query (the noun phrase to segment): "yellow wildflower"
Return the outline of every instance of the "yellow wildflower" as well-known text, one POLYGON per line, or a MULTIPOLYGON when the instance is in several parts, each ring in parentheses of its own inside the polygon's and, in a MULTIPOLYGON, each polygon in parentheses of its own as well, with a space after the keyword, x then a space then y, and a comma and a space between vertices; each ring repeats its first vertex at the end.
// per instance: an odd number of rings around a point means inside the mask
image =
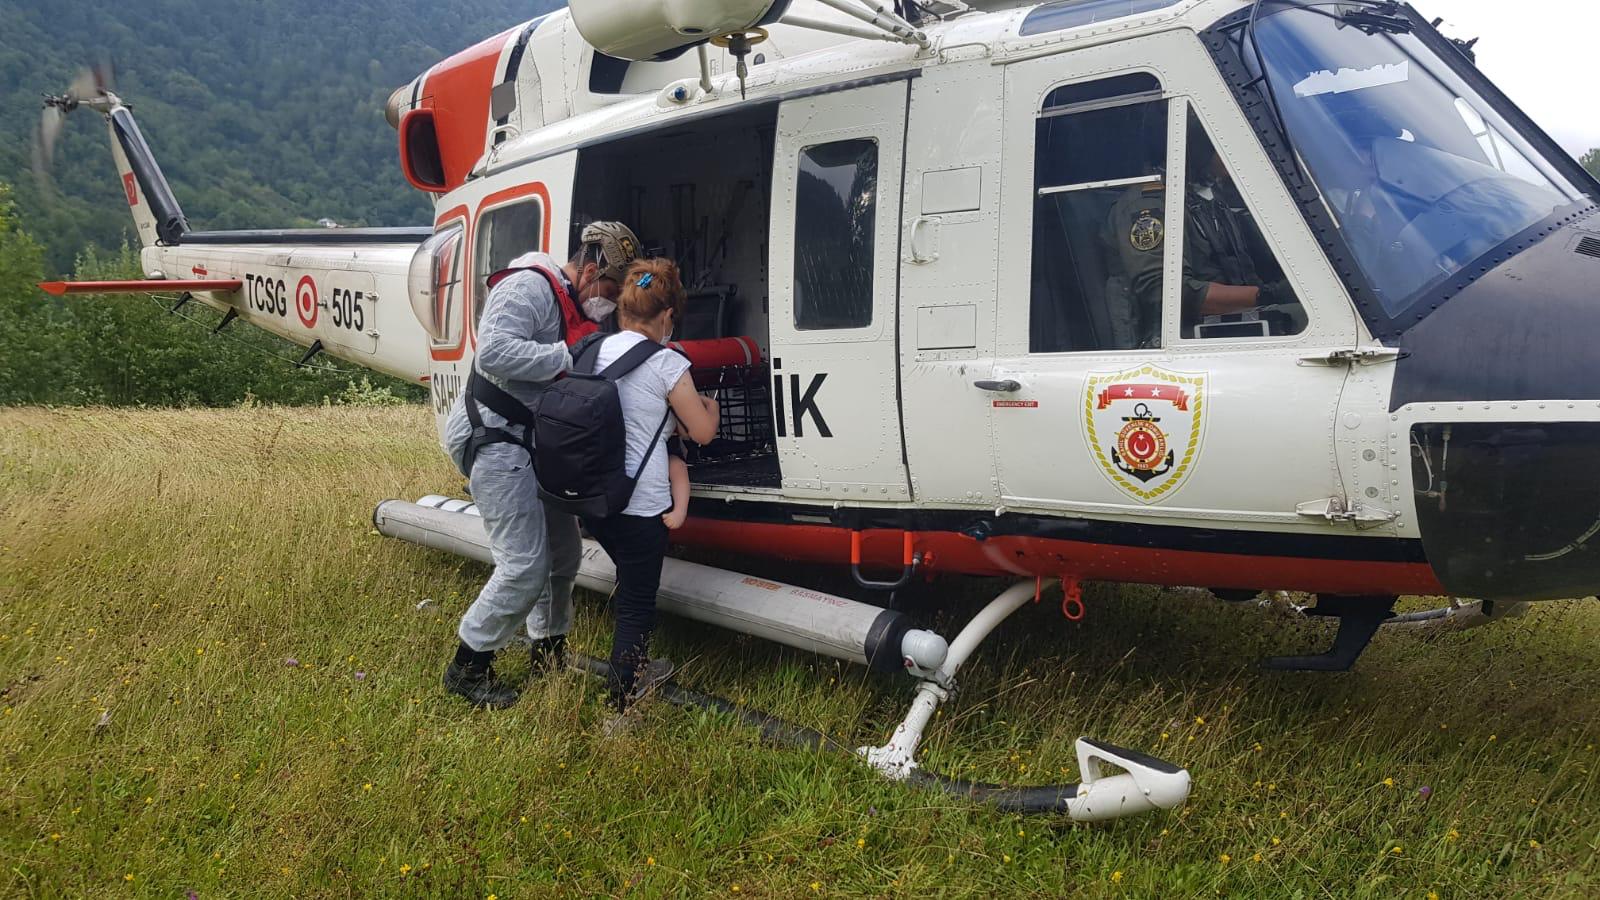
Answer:
POLYGON ((1012 861, 1012 857, 1007 854, 1003 854, 1003 863, 1008 864, 1012 861))
POLYGON ((856 847, 859 849, 864 848, 865 842, 863 838, 859 838, 856 842, 856 847))
POLYGON ((1403 853, 1403 848, 1397 845, 1391 848, 1391 853, 1398 855, 1403 853))
POLYGON ((1219 862, 1225 865, 1231 862, 1232 857, 1228 854, 1224 853, 1219 856, 1219 862))
POLYGON ((1205 725, 1205 719, 1200 716, 1195 716, 1195 723, 1198 725, 1205 725))
POLYGON ((1458 830, 1454 828, 1451 828, 1446 835, 1447 839, 1453 841, 1459 838, 1460 834, 1458 830))
POLYGON ((820 882, 813 881, 810 885, 811 890, 814 892, 819 892, 821 887, 820 882))
POLYGON ((652 867, 656 865, 656 859, 652 856, 647 856, 646 862, 647 866, 651 866, 652 867))
POLYGON ((1281 840, 1278 836, 1271 837, 1271 842, 1273 846, 1278 846, 1281 844, 1281 840))
POLYGON ((1261 853, 1257 852, 1253 854, 1252 859, 1253 862, 1258 863, 1262 862, 1263 858, 1261 853))
POLYGON ((1541 845, 1539 841, 1535 840, 1529 840, 1528 844, 1531 849, 1539 849, 1541 845))
POLYGON ((54 841, 58 841, 62 839, 62 835, 58 832, 50 834, 50 839, 54 841))
POLYGON ((1386 777, 1382 782, 1383 786, 1390 788, 1394 787, 1395 781, 1390 777, 1386 777))
POLYGON ((363 784, 363 790, 366 792, 370 792, 373 788, 373 784, 370 782, 368 782, 363 784))
POLYGON ((134 880, 134 876, 131 872, 124 875, 124 880, 127 882, 131 882, 134 880))
POLYGON ((1123 878, 1123 873, 1120 869, 1112 873, 1111 880, 1114 883, 1120 883, 1123 878))
POLYGON ((735 883, 730 886, 731 893, 738 893, 742 890, 739 884, 735 883))
POLYGON ((1440 900, 1440 895, 1435 891, 1430 890, 1427 895, 1427 900, 1440 900))
POLYGON ((412 871, 412 867, 408 864, 402 864, 399 868, 400 873, 403 875, 407 875, 412 871))

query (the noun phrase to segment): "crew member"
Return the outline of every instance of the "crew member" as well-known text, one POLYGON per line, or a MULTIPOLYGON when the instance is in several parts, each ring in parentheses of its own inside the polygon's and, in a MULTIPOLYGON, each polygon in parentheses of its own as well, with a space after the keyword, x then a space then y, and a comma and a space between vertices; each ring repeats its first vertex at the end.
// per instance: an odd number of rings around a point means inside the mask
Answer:
POLYGON ((638 255, 638 242, 631 229, 617 222, 595 222, 582 230, 578 252, 565 265, 542 253, 527 253, 488 279, 490 289, 479 324, 477 354, 470 380, 450 412, 444 435, 445 449, 466 476, 489 538, 495 571, 463 616, 458 630, 460 643, 444 676, 445 688, 477 705, 502 708, 515 704, 519 692, 497 679, 491 664, 495 653, 512 641, 522 621, 533 644, 531 659, 535 673, 561 664, 572 617, 572 593, 582 547, 574 516, 547 509, 540 499, 531 461, 532 406, 544 388, 573 365, 568 345, 598 328, 594 323, 614 312, 624 273, 638 255))
MULTIPOLYGON (((1191 128, 1188 176, 1185 189, 1185 232, 1181 302, 1181 335, 1193 338, 1195 326, 1208 317, 1240 313, 1278 305, 1299 306, 1296 298, 1277 272, 1266 278, 1257 263, 1260 242, 1249 239, 1256 232, 1220 156, 1198 128, 1191 128)), ((1106 241, 1116 248, 1140 309, 1160 310, 1166 189, 1161 181, 1130 186, 1108 214, 1106 241)))

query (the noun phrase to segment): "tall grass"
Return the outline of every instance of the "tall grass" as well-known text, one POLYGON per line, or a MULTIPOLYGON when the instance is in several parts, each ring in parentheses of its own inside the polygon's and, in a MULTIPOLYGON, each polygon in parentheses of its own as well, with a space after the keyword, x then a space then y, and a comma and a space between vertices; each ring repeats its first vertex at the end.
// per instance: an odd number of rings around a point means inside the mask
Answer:
MULTIPOLYGON (((1186 809, 1096 827, 1011 815, 881 780, 848 758, 760 746, 753 733, 717 716, 653 707, 635 736, 602 739, 597 687, 574 673, 543 680, 511 712, 479 713, 444 695, 438 684, 458 616, 486 574, 484 567, 375 536, 368 516, 377 500, 459 489, 421 408, 197 411, 0 410, 0 892, 8 896, 399 897, 982 895, 1368 897, 1594 896, 1600 893, 1600 604, 1547 603, 1520 620, 1457 635, 1382 634, 1353 674, 1265 674, 1253 665, 1264 654, 1302 651, 1327 639, 1325 630, 1177 591, 1092 587, 1087 620, 1069 624, 1048 604, 1022 611, 982 649, 930 732, 924 760, 948 774, 1017 782, 1076 780, 1071 741, 1082 733, 1153 752, 1190 768, 1197 788, 1186 809)), ((683 681, 860 743, 880 743, 905 710, 911 683, 670 619, 656 647, 680 662, 683 681)), ((951 635, 996 584, 939 583, 916 598, 927 621, 951 635)), ((582 606, 576 643, 601 653, 609 631, 602 605, 582 606)), ((837 574, 790 566, 763 571, 838 588, 837 574)), ((501 668, 520 681, 527 661, 511 655, 501 668)))

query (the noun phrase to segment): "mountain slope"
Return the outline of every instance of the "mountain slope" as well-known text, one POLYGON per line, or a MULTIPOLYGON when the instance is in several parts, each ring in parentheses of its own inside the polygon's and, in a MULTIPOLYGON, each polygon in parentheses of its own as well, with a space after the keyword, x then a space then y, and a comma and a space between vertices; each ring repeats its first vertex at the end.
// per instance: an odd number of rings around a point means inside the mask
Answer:
POLYGON ((324 216, 348 225, 409 225, 428 220, 427 200, 404 183, 395 160, 395 135, 382 118, 382 104, 390 92, 448 54, 560 4, 554 0, 458 0, 449 5, 402 0, 143 0, 119 5, 81 0, 8 0, 0 10, 0 134, 0 182, 12 182, 23 225, 45 245, 48 269, 64 272, 87 243, 110 247, 130 235, 103 127, 94 115, 74 114, 58 148, 52 186, 40 185, 29 170, 40 93, 61 90, 83 64, 109 58, 116 66, 118 92, 131 104, 191 222, 199 229, 307 225, 324 216))

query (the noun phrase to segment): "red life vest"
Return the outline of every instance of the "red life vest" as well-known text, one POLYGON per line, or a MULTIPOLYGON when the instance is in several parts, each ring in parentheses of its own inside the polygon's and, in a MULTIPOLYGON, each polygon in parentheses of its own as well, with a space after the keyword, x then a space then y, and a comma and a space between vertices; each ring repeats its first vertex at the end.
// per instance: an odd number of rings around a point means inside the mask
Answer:
POLYGON ((571 347, 583 338, 598 331, 600 326, 586 317, 565 287, 565 279, 558 273, 544 266, 533 266, 506 268, 493 273, 486 279, 487 287, 491 290, 507 277, 518 272, 529 271, 540 273, 549 284, 556 299, 561 315, 563 340, 571 347))

